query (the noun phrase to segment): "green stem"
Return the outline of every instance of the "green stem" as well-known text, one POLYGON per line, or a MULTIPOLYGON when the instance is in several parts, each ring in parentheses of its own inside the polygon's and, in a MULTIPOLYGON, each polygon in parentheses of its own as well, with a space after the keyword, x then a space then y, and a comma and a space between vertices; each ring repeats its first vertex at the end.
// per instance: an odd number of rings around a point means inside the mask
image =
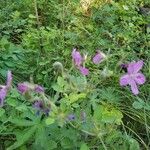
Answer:
POLYGON ((78 127, 77 127, 70 122, 68 123, 74 128, 83 132, 84 133, 85 133, 91 136, 95 136, 97 135, 88 131, 84 130, 80 129, 82 130, 78 129, 78 127))
POLYGON ((137 138, 141 141, 141 142, 146 149, 146 150, 150 150, 149 149, 145 143, 137 133, 127 126, 123 125, 138 137, 137 138))
POLYGON ((41 24, 39 19, 38 8, 37 4, 37 0, 34 0, 34 5, 35 13, 37 22, 37 26, 39 33, 38 31, 39 35, 39 39, 40 49, 41 50, 40 53, 44 54, 43 45, 43 41, 42 36, 40 32, 40 28, 41 24))
POLYGON ((98 136, 103 146, 104 150, 108 150, 104 142, 103 141, 102 137, 100 136, 98 136))

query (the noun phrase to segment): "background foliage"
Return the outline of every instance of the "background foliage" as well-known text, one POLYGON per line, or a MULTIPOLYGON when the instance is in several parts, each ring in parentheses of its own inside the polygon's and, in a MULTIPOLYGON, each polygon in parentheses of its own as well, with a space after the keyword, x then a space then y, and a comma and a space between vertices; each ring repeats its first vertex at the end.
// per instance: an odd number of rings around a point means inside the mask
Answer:
POLYGON ((150 149, 150 84, 149 80, 150 74, 150 55, 149 51, 150 45, 150 4, 149 0, 81 0, 51 0, 53 1, 43 0, 34 1, 28 0, 7 0, 0 2, 0 66, 0 84, 4 83, 7 70, 12 70, 14 76, 13 89, 7 97, 5 108, 0 108, 0 148, 9 150, 14 149, 18 149, 22 150, 29 149, 41 149, 45 150, 54 149, 78 149, 82 150, 95 149, 111 149, 117 150, 122 149, 126 150, 141 149, 150 149), (18 93, 15 87, 18 82, 30 80, 42 85, 46 88, 46 95, 57 106, 57 112, 47 117, 43 116, 37 117, 30 101, 18 93), (141 59, 145 62, 143 71, 147 79, 147 83, 139 88, 141 93, 136 97, 131 94, 128 88, 122 89, 119 85, 119 78, 123 72, 120 68, 120 64, 141 59), (106 61, 98 66, 94 66, 89 59, 86 64, 90 69, 90 74, 86 81, 76 70, 72 68, 71 52, 73 47, 78 48, 83 53, 88 53, 89 56, 93 55, 98 48, 102 51, 109 57, 106 61), (65 75, 58 74, 53 65, 57 60, 63 64, 65 75), (76 114, 76 119, 72 121, 66 121, 66 117, 71 113, 76 114), (86 116, 86 123, 82 119, 82 113, 84 109, 86 116), (67 81, 68 77, 72 85, 67 81))

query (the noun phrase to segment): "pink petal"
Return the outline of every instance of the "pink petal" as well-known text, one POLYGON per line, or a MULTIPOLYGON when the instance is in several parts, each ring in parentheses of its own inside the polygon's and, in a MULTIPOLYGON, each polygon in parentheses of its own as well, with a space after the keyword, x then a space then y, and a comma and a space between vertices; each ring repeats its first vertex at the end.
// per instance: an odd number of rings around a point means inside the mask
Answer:
POLYGON ((102 52, 98 50, 97 53, 93 58, 93 62, 94 64, 98 64, 102 62, 106 57, 106 55, 102 52))
POLYGON ((29 89, 28 85, 25 83, 18 83, 18 88, 17 86, 18 91, 22 94, 26 93, 29 89))
POLYGON ((44 88, 41 86, 40 85, 36 85, 34 91, 35 89, 35 92, 39 93, 43 93, 44 92, 44 88))
POLYGON ((83 59, 80 53, 81 52, 79 52, 75 49, 73 49, 72 53, 72 57, 75 64, 75 65, 79 67, 81 64, 83 59))
POLYGON ((128 74, 124 75, 120 78, 120 84, 121 86, 125 86, 129 84, 130 80, 130 78, 128 74))
POLYGON ((89 74, 89 70, 88 69, 84 67, 81 67, 79 68, 81 73, 86 76, 87 75, 89 74))
POLYGON ((102 60, 103 58, 100 53, 97 53, 93 58, 93 63, 95 64, 99 64, 102 60))
POLYGON ((143 65, 143 61, 141 60, 137 62, 131 62, 128 66, 128 73, 131 74, 136 73, 142 69, 143 65))
POLYGON ((12 75, 11 71, 8 71, 7 74, 7 79, 6 84, 8 88, 10 88, 12 81, 12 75))
POLYGON ((76 49, 74 48, 72 51, 72 58, 74 58, 76 53, 76 49))
POLYGON ((136 74, 134 79, 136 83, 140 85, 145 83, 146 79, 145 77, 142 73, 138 73, 136 74))
POLYGON ((135 81, 133 79, 130 83, 132 93, 135 95, 139 94, 138 86, 137 85, 135 81))
POLYGON ((0 106, 1 108, 4 104, 4 100, 7 94, 7 88, 5 87, 1 89, 0 90, 0 106))

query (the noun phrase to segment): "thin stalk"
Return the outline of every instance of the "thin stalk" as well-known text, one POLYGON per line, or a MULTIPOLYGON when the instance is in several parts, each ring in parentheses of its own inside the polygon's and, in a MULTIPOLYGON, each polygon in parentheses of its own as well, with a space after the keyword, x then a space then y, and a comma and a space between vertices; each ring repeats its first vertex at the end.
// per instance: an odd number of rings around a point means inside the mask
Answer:
POLYGON ((128 137, 127 132, 126 130, 123 122, 121 122, 123 129, 127 138, 127 135, 128 137))
POLYGON ((108 150, 104 142, 103 141, 102 137, 100 136, 98 136, 103 146, 104 150, 108 150))
POLYGON ((37 25, 39 37, 40 51, 40 53, 44 53, 43 46, 43 41, 42 36, 40 31, 41 23, 40 23, 38 11, 37 0, 34 0, 34 6, 35 12, 37 23, 37 25))
POLYGON ((149 132, 148 126, 147 123, 147 117, 145 112, 145 108, 144 110, 144 114, 145 126, 147 135, 148 141, 150 141, 149 132))
POLYGON ((91 136, 96 136, 96 134, 90 132, 82 129, 81 130, 77 128, 79 127, 77 127, 70 122, 68 123, 74 128, 81 131, 82 132, 87 134, 91 136))
POLYGON ((65 43, 64 36, 65 32, 64 34, 65 30, 65 26, 64 22, 65 16, 65 0, 62 1, 63 5, 62 8, 63 6, 62 11, 62 43, 63 51, 65 46, 64 43, 65 43))
POLYGON ((125 127, 131 131, 140 141, 146 149, 146 150, 150 150, 149 149, 145 143, 142 139, 137 133, 127 126, 124 125, 124 127, 125 127))
MULTIPOLYGON (((100 140, 104 149, 104 150, 108 150, 101 136, 101 135, 98 134, 98 137, 100 140)), ((96 124, 95 122, 94 125, 97 131, 99 131, 99 129, 97 125, 96 124)))

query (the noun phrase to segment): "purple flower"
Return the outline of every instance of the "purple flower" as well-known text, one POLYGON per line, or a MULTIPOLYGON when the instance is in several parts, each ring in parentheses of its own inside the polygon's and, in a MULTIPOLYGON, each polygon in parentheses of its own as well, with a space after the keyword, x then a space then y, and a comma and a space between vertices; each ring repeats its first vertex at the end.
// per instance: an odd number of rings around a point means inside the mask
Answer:
POLYGON ((89 70, 87 68, 80 66, 80 69, 79 67, 81 74, 85 75, 85 76, 89 74, 89 70))
POLYGON ((106 56, 105 54, 100 51, 97 51, 97 53, 93 58, 93 62, 94 64, 98 64, 102 62, 106 56))
POLYGON ((79 67, 82 63, 83 59, 80 53, 81 52, 79 52, 74 48, 72 52, 72 57, 74 62, 77 67, 79 67))
POLYGON ((131 86, 131 90, 133 94, 137 95, 139 93, 138 86, 139 85, 140 85, 144 84, 146 80, 144 75, 140 72, 138 72, 142 69, 143 65, 143 61, 141 60, 137 62, 132 62, 129 64, 128 65, 127 70, 127 74, 123 75, 120 79, 120 85, 123 86, 129 85, 131 86))
POLYGON ((79 69, 82 75, 86 75, 85 76, 89 74, 89 70, 87 68, 83 67, 83 62, 87 59, 87 55, 84 55, 83 59, 81 55, 80 53, 81 52, 79 52, 75 49, 74 48, 72 52, 72 56, 75 66, 76 64, 77 69, 79 69))
POLYGON ((126 64, 122 64, 119 66, 123 69, 124 69, 128 68, 128 64, 124 63, 126 64))
POLYGON ((17 88, 20 93, 23 94, 27 92, 29 88, 27 84, 25 83, 19 83, 17 88))
POLYGON ((5 86, 1 89, 0 90, 0 107, 3 107, 4 103, 4 100, 7 94, 7 87, 5 86))
POLYGON ((127 72, 128 64, 124 63, 126 64, 122 64, 120 65, 121 69, 125 71, 126 72, 127 72))
POLYGON ((35 114, 39 115, 40 113, 41 112, 45 114, 47 117, 49 115, 50 109, 45 106, 43 102, 44 101, 38 100, 34 102, 33 106, 36 110, 37 108, 37 113, 35 114))
POLYGON ((7 88, 10 88, 11 87, 12 79, 12 75, 11 71, 8 71, 7 73, 7 77, 6 84, 7 88))
POLYGON ((69 114, 71 115, 68 115, 67 119, 70 121, 76 120, 75 119, 75 115, 73 114, 69 114))
POLYGON ((43 102, 40 100, 36 101, 35 102, 33 105, 34 108, 39 109, 43 109, 44 107, 43 102))
POLYGON ((4 104, 4 100, 10 87, 11 87, 12 79, 12 74, 10 70, 9 72, 8 70, 7 75, 6 85, 2 86, 1 85, 0 94, 0 106, 1 108, 4 104))
POLYGON ((47 109, 43 109, 45 110, 43 111, 46 116, 49 116, 50 109, 49 108, 45 108, 47 109))
POLYGON ((38 85, 35 87, 35 92, 40 93, 44 92, 44 88, 42 86, 38 85))

